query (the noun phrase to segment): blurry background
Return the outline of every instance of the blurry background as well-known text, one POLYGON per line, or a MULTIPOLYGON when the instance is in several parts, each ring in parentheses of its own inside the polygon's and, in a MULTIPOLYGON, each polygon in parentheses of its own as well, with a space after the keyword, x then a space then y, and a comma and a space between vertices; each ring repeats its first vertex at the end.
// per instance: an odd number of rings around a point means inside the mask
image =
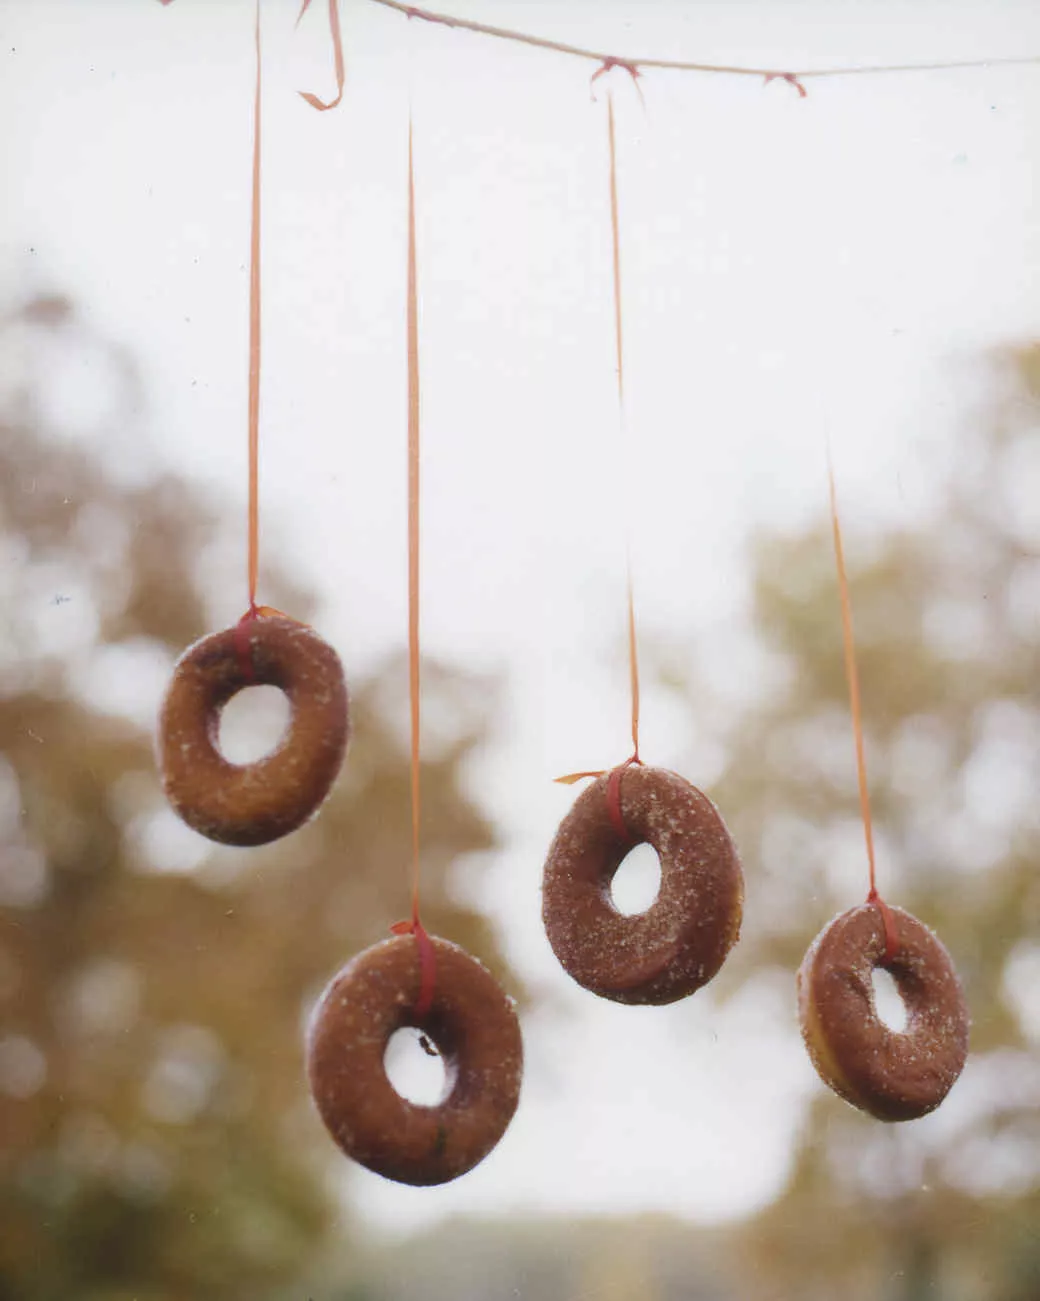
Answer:
MULTIPOLYGON (((246 0, 8 0, 0 6, 0 590, 0 1297, 27 1301, 367 1301, 447 1297, 667 1301, 748 1298, 1034 1301, 1040 1293, 1040 512, 1040 341, 1038 337, 1040 65, 812 81, 805 101, 783 83, 647 72, 640 99, 616 72, 628 422, 621 437, 614 390, 604 85, 583 62, 422 24, 358 0, 343 3, 348 88, 338 111, 316 115, 294 92, 333 93, 325 8, 266 0, 261 600, 313 621, 342 653, 354 696, 356 735, 335 795, 314 824, 262 851, 218 849, 182 827, 163 805, 151 751, 156 706, 179 650, 245 609, 245 426, 252 7, 246 0), (404 440, 404 150, 409 100, 415 117, 424 401, 424 913, 429 926, 481 955, 522 1002, 527 1065, 521 1110, 499 1148, 472 1174, 441 1190, 404 1189, 347 1166, 314 1118, 303 1083, 301 1037, 308 1009, 331 971, 407 912, 404 440), (628 755, 623 599, 626 532, 632 545, 644 665, 643 755, 707 788, 729 821, 745 861, 748 896, 743 938, 713 986, 666 1010, 609 1006, 571 985, 548 952, 539 921, 541 859, 574 794, 551 778, 628 755), (882 890, 936 928, 954 955, 974 1013, 973 1054, 961 1082, 932 1118, 887 1128, 839 1103, 816 1080, 799 1041, 792 974, 818 928, 867 889, 826 505, 825 436, 836 461, 858 641, 882 890)), ((457 0, 453 12, 623 54, 796 68, 1040 55, 1040 12, 1023 0, 642 4, 457 0)), ((284 719, 278 697, 257 688, 228 707, 222 741, 241 760, 272 744, 284 719)), ((654 879, 646 862, 617 880, 630 908, 646 905, 654 879)), ((399 1069, 426 1090, 414 1044, 399 1069)))

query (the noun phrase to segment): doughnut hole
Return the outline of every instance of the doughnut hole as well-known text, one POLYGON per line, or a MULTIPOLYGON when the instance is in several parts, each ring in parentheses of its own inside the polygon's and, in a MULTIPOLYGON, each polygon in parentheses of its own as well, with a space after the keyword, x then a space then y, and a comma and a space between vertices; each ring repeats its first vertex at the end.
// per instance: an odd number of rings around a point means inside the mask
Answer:
POLYGON ((661 871, 659 856, 649 843, 642 843, 633 847, 622 861, 612 879, 610 886, 611 899, 618 912, 626 916, 634 916, 644 913, 654 904, 660 891, 661 871))
POLYGON ((391 1085, 399 1096, 412 1103, 423 1106, 436 1106, 443 1102, 448 1091, 448 1081, 443 1059, 431 1040, 413 1027, 402 1027, 390 1035, 384 1055, 384 1068, 391 1085))
POLYGON ((895 1033, 905 1033, 908 1020, 907 1010, 896 980, 888 971, 881 967, 874 967, 871 977, 875 1009, 879 1020, 890 1030, 895 1033))
POLYGON ((286 736, 291 719, 291 708, 288 698, 280 688, 270 685, 257 685, 243 688, 234 695, 221 710, 219 724, 218 743, 221 754, 228 762, 241 765, 253 763, 273 752, 286 736))

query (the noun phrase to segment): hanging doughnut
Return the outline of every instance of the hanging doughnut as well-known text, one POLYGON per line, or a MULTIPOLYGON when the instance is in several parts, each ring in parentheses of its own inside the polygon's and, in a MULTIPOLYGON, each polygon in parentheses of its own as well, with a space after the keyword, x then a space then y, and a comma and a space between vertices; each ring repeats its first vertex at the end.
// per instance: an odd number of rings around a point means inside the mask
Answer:
POLYGON ((446 1183, 473 1168, 493 1149, 505 1131, 517 1107, 522 1071, 522 1041, 514 1004, 483 965, 453 943, 433 937, 434 983, 429 1010, 416 1014, 420 985, 420 962, 415 937, 403 934, 371 946, 355 957, 330 981, 314 1012, 308 1033, 307 1058, 311 1091, 320 1114, 335 1142, 349 1157, 386 1178, 415 1186, 446 1183), (396 1029, 414 1025, 434 1043, 443 1060, 446 1077, 445 1095, 436 1106, 419 1105, 400 1096, 389 1081, 384 1062, 387 1044, 396 1029))
POLYGON ((799 970, 797 979, 801 1030, 812 1061, 824 1082, 849 1103, 879 1119, 889 1121, 913 1120, 937 1108, 960 1074, 968 1052, 969 1017, 961 986, 948 952, 933 932, 905 910, 889 907, 896 945, 887 958, 884 921, 879 908, 869 902, 839 915, 816 937, 799 970), (908 1014, 904 1032, 891 1031, 878 1017, 871 976, 878 966, 892 974, 908 1014))
POLYGON ((334 650, 306 625, 282 616, 255 618, 196 642, 179 659, 160 712, 158 752, 164 790, 172 806, 186 823, 214 841, 239 846, 265 844, 291 832, 308 820, 325 800, 341 766, 348 738, 348 697, 341 664, 334 650), (288 731, 274 752, 243 766, 227 761, 217 748, 220 711, 237 692, 250 685, 273 685, 283 690, 293 710, 288 731))
POLYGON ((706 796, 674 772, 634 765, 601 776, 581 794, 559 828, 548 855, 543 877, 543 918, 550 944, 560 963, 578 983, 600 996, 631 1004, 666 1004, 687 996, 712 979, 739 935, 743 902, 743 880, 738 855, 718 811, 706 796), (645 913, 623 916, 611 902, 610 882, 631 848, 648 842, 659 854, 661 877, 658 897, 645 913))

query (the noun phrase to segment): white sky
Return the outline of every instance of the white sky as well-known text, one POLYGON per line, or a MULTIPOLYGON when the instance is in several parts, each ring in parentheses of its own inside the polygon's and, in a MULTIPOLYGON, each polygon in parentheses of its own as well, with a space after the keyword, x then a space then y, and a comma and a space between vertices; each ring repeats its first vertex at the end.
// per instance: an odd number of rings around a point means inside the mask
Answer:
MULTIPOLYGON (((404 315, 405 132, 409 92, 415 116, 424 414, 424 649, 464 665, 508 673, 507 715, 471 786, 501 826, 503 852, 465 872, 468 885, 502 922, 511 957, 546 1004, 524 1025, 529 1065, 520 1113, 500 1147, 475 1173, 440 1191, 402 1189, 361 1172, 353 1181, 371 1223, 398 1229, 460 1210, 670 1210, 710 1221, 749 1209, 777 1190, 803 1098, 818 1085, 796 1039, 793 981, 741 992, 722 1014, 706 993, 668 1010, 615 1008, 570 986, 541 937, 539 883, 545 847, 574 794, 549 782, 558 773, 608 765, 627 755, 627 694, 621 650, 625 523, 630 527, 642 632, 706 660, 714 690, 739 696, 750 668, 733 643, 747 595, 740 548, 750 529, 801 523, 824 506, 823 433, 830 428, 850 539, 928 512, 934 479, 955 457, 979 350, 1036 335, 1040 231, 1034 161, 1040 154, 1040 66, 810 82, 807 101, 781 83, 648 72, 643 110, 624 73, 615 73, 626 329, 627 443, 620 445, 614 385, 604 99, 590 100, 589 64, 422 24, 358 0, 343 3, 348 89, 339 111, 318 116, 293 91, 333 89, 322 0, 293 35, 293 0, 265 0, 263 546, 300 566, 327 602, 320 625, 357 674, 405 636, 404 315)), ((72 292, 95 327, 132 344, 144 363, 150 434, 171 464, 219 487, 237 514, 244 497, 248 209, 252 71, 250 0, 0 0, 0 290, 72 292)), ((1040 55, 1040 7, 1023 0, 669 2, 454 0, 450 11, 620 53, 785 67, 1040 55)), ((644 702, 643 756, 710 787, 718 756, 675 724, 667 698, 648 686, 644 702)), ((244 585, 213 594, 228 622, 245 606, 244 585)), ((71 415, 89 435, 89 374, 71 415)))

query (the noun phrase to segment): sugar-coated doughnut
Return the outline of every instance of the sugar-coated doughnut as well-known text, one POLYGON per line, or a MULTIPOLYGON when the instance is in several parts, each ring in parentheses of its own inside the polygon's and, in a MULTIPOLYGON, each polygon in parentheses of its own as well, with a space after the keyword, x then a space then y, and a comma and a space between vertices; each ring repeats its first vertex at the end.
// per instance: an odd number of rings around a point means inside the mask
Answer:
POLYGON ((968 1052, 969 1017, 961 985, 947 950, 933 932, 905 910, 889 906, 894 944, 887 958, 884 920, 879 908, 869 902, 837 916, 815 939, 799 969, 797 981, 800 1016, 804 1040, 820 1077, 846 1101, 881 1120, 898 1121, 918 1118, 938 1107, 960 1074, 968 1052), (891 1031, 878 1017, 872 982, 872 971, 880 966, 893 976, 908 1014, 904 1032, 891 1031))
POLYGON ((694 992, 716 974, 739 934, 743 904, 743 879, 738 855, 717 809, 704 794, 672 771, 632 765, 600 776, 581 794, 559 828, 548 854, 543 880, 543 918, 549 941, 561 965, 579 984, 601 996, 629 1004, 667 1004, 694 992), (661 876, 658 897, 646 912, 630 916, 619 913, 610 896, 611 881, 628 852, 638 843, 649 843, 659 855, 661 876), (611 809, 611 780, 616 807, 611 809))
POLYGON ((496 1146, 518 1105, 522 1068, 522 1043, 515 1005, 481 963, 453 943, 430 936, 434 958, 433 991, 428 1008, 416 1014, 421 978, 418 946, 413 935, 400 935, 363 950, 332 979, 318 1002, 308 1030, 307 1063, 311 1090, 320 1115, 336 1143, 347 1155, 385 1178, 412 1185, 434 1185, 450 1181, 474 1167, 496 1146), (416 1026, 433 1042, 442 1057, 446 1075, 444 1097, 434 1106, 413 1103, 395 1092, 383 1063, 388 1041, 397 1029, 416 1026))
POLYGON ((287 617, 257 617, 194 643, 179 659, 161 708, 158 741, 159 761, 165 793, 176 812, 197 831, 217 842, 240 846, 264 845, 296 829, 314 814, 326 798, 342 764, 348 738, 348 698, 342 667, 336 652, 309 627, 287 617), (283 691, 291 704, 291 720, 285 736, 273 752, 245 766, 231 763, 221 755, 218 744, 220 711, 237 692, 251 685, 274 685, 283 691))

